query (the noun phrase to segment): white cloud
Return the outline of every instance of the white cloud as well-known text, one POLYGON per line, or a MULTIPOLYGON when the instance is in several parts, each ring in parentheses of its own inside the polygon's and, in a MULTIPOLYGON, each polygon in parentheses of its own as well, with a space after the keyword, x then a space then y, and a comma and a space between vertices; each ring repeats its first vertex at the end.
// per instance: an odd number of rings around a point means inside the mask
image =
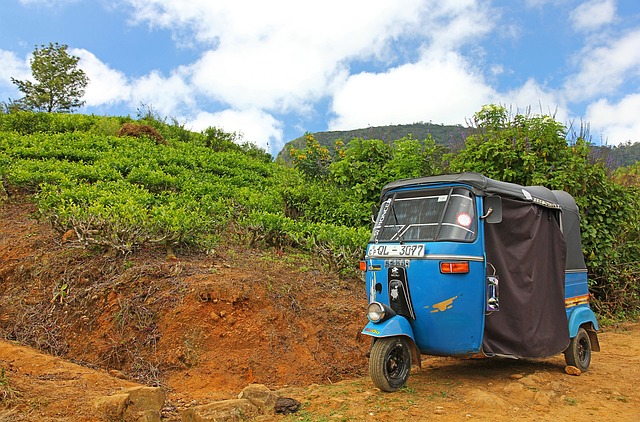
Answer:
POLYGON ((202 131, 209 127, 218 127, 229 133, 236 133, 242 136, 242 140, 253 143, 271 153, 275 154, 283 147, 283 142, 282 123, 277 120, 271 115, 256 109, 244 111, 232 110, 228 109, 217 113, 201 112, 197 114, 195 118, 190 119, 185 126, 195 131, 202 131))
POLYGON ((627 141, 640 142, 640 120, 637 113, 640 109, 640 94, 637 93, 625 96, 619 103, 611 104, 608 100, 604 99, 599 100, 589 105, 586 112, 586 119, 590 124, 591 134, 595 136, 597 134, 602 134, 603 142, 610 145, 616 145, 627 141))
POLYGON ((581 31, 591 31, 597 29, 602 26, 613 22, 616 12, 616 7, 615 0, 589 0, 575 8, 570 15, 571 22, 574 28, 581 31))
POLYGON ((504 105, 508 108, 513 108, 513 112, 526 113, 529 111, 533 114, 550 115, 555 116, 556 121, 567 122, 570 118, 568 112, 567 105, 561 93, 541 86, 533 79, 528 79, 524 85, 508 92, 497 95, 497 102, 504 105))
POLYGON ((600 95, 613 94, 627 81, 632 78, 640 77, 640 28, 625 34, 620 38, 612 41, 607 45, 596 47, 589 45, 582 50, 578 63, 579 73, 568 78, 565 86, 567 98, 576 101, 586 100, 600 95))
POLYGON ((130 80, 121 72, 110 67, 99 59, 91 52, 81 49, 74 49, 69 52, 80 58, 79 67, 87 74, 89 81, 84 98, 87 107, 96 107, 111 106, 124 103, 133 108, 137 108, 142 104, 149 106, 164 116, 172 116, 194 108, 195 104, 193 87, 189 85, 188 80, 190 76, 185 67, 179 67, 166 77, 156 70, 139 78, 130 80))
POLYGON ((185 76, 183 73, 184 68, 179 68, 168 77, 165 77, 155 70, 149 74, 136 80, 131 82, 131 94, 130 98, 132 107, 142 104, 150 105, 162 115, 175 115, 185 108, 190 109, 195 105, 193 90, 185 80, 185 76))
POLYGON ((14 52, 4 50, 0 50, 0 63, 3 63, 0 67, 0 84, 12 85, 11 80, 12 77, 19 80, 29 79, 31 75, 30 65, 28 60, 20 60, 14 52))
POLYGON ((20 60, 13 51, 0 50, 0 101, 16 100, 22 97, 23 95, 11 81, 12 77, 18 80, 32 80, 30 66, 28 60, 20 60))
POLYGON ((397 2, 377 1, 362 1, 344 2, 335 0, 318 3, 291 1, 243 1, 231 2, 143 1, 129 1, 134 7, 136 20, 168 28, 177 33, 183 33, 185 27, 193 30, 195 39, 207 46, 212 46, 191 68, 194 83, 210 98, 223 102, 237 109, 256 107, 281 112, 308 110, 311 103, 329 94, 337 81, 345 77, 345 60, 358 57, 367 60, 385 57, 387 44, 391 38, 402 33, 423 31, 417 23, 422 10, 430 8, 431 1, 406 0, 397 2))
POLYGON ((347 77, 351 61, 373 62, 384 68, 388 63, 398 62, 400 53, 392 47, 402 39, 419 40, 418 49, 432 50, 437 46, 444 50, 460 47, 464 42, 473 41, 488 31, 492 24, 486 3, 478 0, 461 0, 442 2, 435 0, 403 0, 392 2, 381 0, 302 2, 297 0, 216 2, 196 1, 129 0, 135 21, 172 30, 176 36, 184 36, 186 29, 193 32, 192 38, 207 48, 199 60, 191 65, 192 81, 207 98, 226 104, 235 109, 257 108, 280 113, 307 113, 317 101, 331 96, 347 77))
POLYGON ((86 106, 101 106, 128 101, 132 92, 126 77, 122 72, 112 69, 100 60, 92 53, 83 49, 71 49, 70 53, 80 58, 78 67, 84 71, 89 79, 89 83, 87 87, 83 98, 86 102, 86 106))
POLYGON ((362 73, 350 77, 336 93, 332 107, 333 111, 337 116, 330 123, 330 130, 337 130, 380 125, 408 123, 431 120, 437 123, 461 124, 478 110, 480 106, 492 101, 496 95, 492 89, 486 85, 482 77, 471 69, 461 56, 450 53, 442 58, 430 57, 414 64, 406 64, 380 74, 362 73))

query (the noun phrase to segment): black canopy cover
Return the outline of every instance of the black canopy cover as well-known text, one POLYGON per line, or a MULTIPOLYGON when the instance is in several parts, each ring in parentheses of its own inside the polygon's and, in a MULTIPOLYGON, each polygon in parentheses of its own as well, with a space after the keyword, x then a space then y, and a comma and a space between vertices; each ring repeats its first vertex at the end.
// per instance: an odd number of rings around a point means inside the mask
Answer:
POLYGON ((485 224, 485 248, 487 260, 487 272, 498 275, 500 310, 489 314, 485 318, 485 330, 483 340, 483 352, 488 355, 503 355, 526 358, 551 356, 563 351, 570 342, 565 306, 565 271, 586 271, 581 245, 578 209, 574 200, 567 192, 553 191, 541 186, 528 187, 494 180, 477 173, 462 173, 396 181, 388 184, 383 188, 382 199, 396 188, 413 187, 425 187, 447 183, 457 183, 468 185, 477 196, 502 196, 502 223, 485 224))

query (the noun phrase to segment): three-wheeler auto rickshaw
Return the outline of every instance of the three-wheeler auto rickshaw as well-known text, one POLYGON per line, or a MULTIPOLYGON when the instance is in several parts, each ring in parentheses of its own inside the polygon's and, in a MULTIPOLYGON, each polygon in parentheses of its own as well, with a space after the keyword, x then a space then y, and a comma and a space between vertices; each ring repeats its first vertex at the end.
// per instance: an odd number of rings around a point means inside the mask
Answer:
POLYGON ((367 310, 368 322, 361 333, 373 337, 369 358, 370 375, 375 385, 383 391, 396 391, 405 385, 413 364, 420 366, 420 354, 439 356, 534 358, 548 357, 564 352, 566 363, 583 371, 588 370, 592 351, 600 351, 597 335, 598 325, 594 312, 590 308, 586 269, 581 244, 578 208, 572 196, 563 191, 553 191, 541 186, 525 186, 493 180, 477 173, 461 173, 395 181, 386 185, 381 192, 381 203, 361 268, 365 273, 369 304, 367 310))

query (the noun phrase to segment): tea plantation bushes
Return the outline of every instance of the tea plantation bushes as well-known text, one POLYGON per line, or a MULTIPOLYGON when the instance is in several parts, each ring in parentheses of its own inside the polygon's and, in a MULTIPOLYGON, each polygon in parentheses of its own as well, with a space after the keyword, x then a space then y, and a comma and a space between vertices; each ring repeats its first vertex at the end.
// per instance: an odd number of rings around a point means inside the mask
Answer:
POLYGON ((109 117, 90 115, 59 113, 44 113, 21 111, 9 113, 0 113, 0 131, 7 132, 15 132, 21 134, 50 133, 87 132, 104 133, 101 129, 108 128, 117 130, 123 122, 130 120, 130 118, 114 117, 109 117))
POLYGON ((241 221, 241 225, 245 227, 249 236, 249 243, 253 245, 262 244, 270 246, 293 246, 302 248, 312 253, 316 258, 333 269, 352 272, 354 268, 354 263, 362 258, 370 232, 369 227, 352 227, 302 221, 297 221, 283 215, 264 212, 253 212, 241 221))
MULTIPOLYGON (((217 143, 209 139, 218 151, 208 147, 198 134, 191 136, 195 141, 170 140, 167 145, 156 143, 153 139, 99 135, 92 131, 81 132, 77 124, 73 130, 57 132, 48 130, 16 132, 17 123, 29 120, 27 115, 3 121, 13 129, 0 132, 0 172, 7 183, 34 193, 42 215, 61 233, 74 232, 73 238, 88 246, 95 245, 129 253, 146 244, 162 244, 171 253, 175 247, 188 246, 203 250, 211 249, 230 227, 236 235, 252 237, 255 245, 290 245, 313 252, 325 263, 335 268, 354 268, 362 253, 368 229, 357 229, 341 226, 354 223, 357 227, 367 220, 369 211, 337 189, 327 192, 319 185, 306 183, 296 170, 271 163, 251 148, 217 143), (285 217, 284 212, 294 201, 308 216, 299 221, 285 217)), ((34 124, 39 125, 53 117, 36 116, 34 124)), ((219 131, 206 136, 221 136, 219 131)))
POLYGON ((37 198, 41 213, 49 219, 54 227, 62 233, 73 229, 80 240, 87 244, 94 244, 108 246, 122 252, 131 252, 135 247, 144 243, 153 236, 152 223, 148 217, 149 210, 154 202, 153 196, 146 190, 121 180, 116 182, 99 182, 92 184, 42 184, 37 198))

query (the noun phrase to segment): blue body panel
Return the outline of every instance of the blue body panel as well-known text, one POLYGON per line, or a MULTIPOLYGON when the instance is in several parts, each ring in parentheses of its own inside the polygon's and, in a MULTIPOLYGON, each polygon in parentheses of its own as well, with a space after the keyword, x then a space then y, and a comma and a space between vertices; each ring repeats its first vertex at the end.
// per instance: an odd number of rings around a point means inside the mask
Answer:
POLYGON ((593 324, 593 328, 598 331, 599 327, 594 313, 587 304, 583 304, 567 309, 569 328, 570 337, 572 338, 576 336, 579 328, 584 324, 589 323, 593 324))
POLYGON ((599 329, 595 314, 590 308, 588 304, 589 295, 587 274, 586 270, 582 271, 568 271, 565 276, 565 299, 567 303, 566 310, 570 336, 572 338, 576 336, 579 328, 584 324, 592 323, 595 330, 599 329))
POLYGON ((587 271, 586 270, 582 271, 567 271, 565 274, 565 299, 581 296, 588 295, 587 271))
MULTIPOLYGON (((486 273, 482 224, 479 224, 477 238, 472 242, 404 242, 405 246, 417 243, 425 245, 425 256, 420 258, 410 258, 406 272, 416 320, 402 317, 410 325, 415 343, 421 353, 433 355, 474 355, 481 349, 484 326, 485 296, 485 277, 486 273), (439 263, 443 261, 469 261, 470 270, 468 274, 441 274, 439 263)), ((365 257, 368 269, 379 268, 366 273, 369 303, 374 299, 389 306, 388 275, 388 267, 394 265, 395 258, 365 257), (381 290, 378 294, 372 287, 376 284, 381 284, 381 290)), ((382 324, 369 323, 366 327, 377 327, 382 324)), ((481 200, 476 205, 478 215, 481 209, 481 200)), ((363 334, 373 335, 364 331, 363 334)))

